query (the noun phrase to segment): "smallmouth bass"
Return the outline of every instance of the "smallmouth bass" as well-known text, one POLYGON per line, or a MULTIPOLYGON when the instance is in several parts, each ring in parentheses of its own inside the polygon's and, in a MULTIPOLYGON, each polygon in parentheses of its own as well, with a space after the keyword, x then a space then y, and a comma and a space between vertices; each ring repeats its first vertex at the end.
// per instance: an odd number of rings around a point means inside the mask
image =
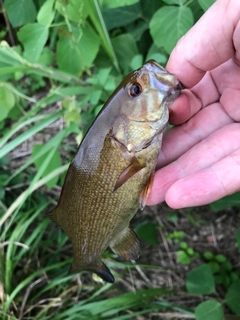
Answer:
POLYGON ((72 242, 73 252, 73 262, 70 272, 79 272, 83 270, 88 270, 95 273, 107 282, 114 283, 114 278, 107 266, 101 260, 102 253, 109 247, 117 254, 125 260, 135 260, 139 257, 140 249, 139 240, 129 224, 139 207, 143 210, 152 183, 163 134, 168 122, 168 107, 179 94, 181 90, 181 85, 174 75, 169 73, 154 60, 150 60, 137 70, 126 76, 110 97, 81 142, 77 153, 69 167, 57 206, 49 213, 49 217, 60 226, 72 242))

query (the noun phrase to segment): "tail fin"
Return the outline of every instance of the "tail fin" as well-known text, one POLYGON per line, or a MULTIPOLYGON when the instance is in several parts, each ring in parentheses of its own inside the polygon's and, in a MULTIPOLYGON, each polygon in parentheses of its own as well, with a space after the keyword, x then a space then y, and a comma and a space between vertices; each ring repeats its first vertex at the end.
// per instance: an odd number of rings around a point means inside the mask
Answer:
POLYGON ((84 267, 78 267, 74 265, 74 262, 72 265, 70 269, 69 273, 76 273, 85 270, 90 271, 97 274, 97 275, 105 281, 110 283, 114 283, 115 281, 115 280, 112 274, 107 266, 101 261, 100 262, 95 264, 84 267))

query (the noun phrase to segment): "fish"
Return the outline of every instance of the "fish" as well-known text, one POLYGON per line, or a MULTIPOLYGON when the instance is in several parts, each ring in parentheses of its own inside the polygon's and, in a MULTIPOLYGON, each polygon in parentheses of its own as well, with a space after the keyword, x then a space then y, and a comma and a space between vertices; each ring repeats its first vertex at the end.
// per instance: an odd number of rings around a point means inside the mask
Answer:
POLYGON ((102 255, 109 246, 115 254, 125 260, 137 260, 140 254, 140 241, 129 223, 139 208, 144 208, 151 188, 164 131, 168 125, 169 114, 168 107, 180 94, 182 87, 176 76, 168 72, 154 60, 149 60, 140 68, 127 75, 111 95, 81 142, 77 152, 68 169, 57 206, 48 215, 67 235, 72 244, 73 260, 70 272, 75 273, 86 270, 96 274, 106 282, 113 283, 115 279, 110 270, 102 260, 102 255))

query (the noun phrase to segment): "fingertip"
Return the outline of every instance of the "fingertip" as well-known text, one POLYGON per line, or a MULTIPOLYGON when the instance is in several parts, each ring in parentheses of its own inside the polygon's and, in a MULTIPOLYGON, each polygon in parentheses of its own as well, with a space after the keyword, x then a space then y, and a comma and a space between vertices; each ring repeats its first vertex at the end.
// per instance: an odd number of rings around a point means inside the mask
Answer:
POLYGON ((185 46, 190 46, 191 42, 191 40, 189 45, 189 38, 188 34, 186 34, 180 39, 175 47, 171 53, 169 59, 167 63, 166 68, 169 72, 175 74, 178 79, 182 83, 185 88, 191 88, 199 82, 203 77, 206 72, 205 70, 202 70, 198 68, 188 61, 188 57, 187 56, 185 46))
POLYGON ((202 102, 198 96, 191 91, 187 89, 183 91, 182 92, 178 98, 169 106, 169 120, 170 124, 174 125, 178 125, 183 123, 187 121, 188 120, 199 111, 202 107, 202 102))
POLYGON ((185 178, 180 179, 173 184, 171 186, 167 191, 165 196, 165 200, 169 207, 175 209, 179 209, 189 207, 206 205, 224 196, 224 193, 216 177, 208 167, 191 175, 185 178))
POLYGON ((167 190, 165 197, 165 201, 170 208, 175 209, 180 209, 186 207, 185 203, 182 198, 182 194, 181 189, 179 191, 178 184, 177 182, 167 190))
POLYGON ((188 120, 191 116, 191 107, 189 101, 188 95, 184 92, 182 92, 178 98, 169 106, 169 122, 173 125, 178 125, 183 123, 188 120))

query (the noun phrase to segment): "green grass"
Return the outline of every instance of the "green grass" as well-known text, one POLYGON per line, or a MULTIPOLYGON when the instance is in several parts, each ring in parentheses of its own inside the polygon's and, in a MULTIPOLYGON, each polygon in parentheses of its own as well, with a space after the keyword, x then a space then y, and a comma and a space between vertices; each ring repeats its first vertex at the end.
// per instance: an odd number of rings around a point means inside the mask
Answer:
MULTIPOLYGON (((76 151, 79 142, 111 93, 126 73, 141 66, 146 59, 156 58, 160 63, 165 63, 171 50, 180 36, 177 25, 184 25, 187 31, 199 18, 207 8, 206 1, 162 1, 124 0, 116 2, 105 0, 76 1, 30 0, 21 6, 23 2, 18 0, 5 0, 1 13, 3 17, 0 34, 0 319, 6 320, 115 319, 137 319, 138 315, 174 313, 180 318, 185 315, 193 319, 201 319, 205 305, 196 306, 205 298, 214 301, 205 307, 214 316, 214 308, 218 308, 218 314, 222 314, 226 303, 237 316, 240 312, 237 298, 240 294, 238 288, 239 274, 232 265, 229 270, 230 261, 218 266, 220 271, 216 274, 203 264, 205 258, 203 254, 196 252, 196 258, 188 257, 190 286, 187 280, 182 280, 190 289, 189 293, 185 288, 170 289, 151 283, 161 283, 162 271, 165 278, 171 273, 179 277, 177 268, 170 267, 162 268, 159 263, 126 263, 117 261, 113 253, 105 253, 104 258, 116 278, 116 284, 100 283, 92 279, 90 273, 84 272, 77 275, 68 275, 72 255, 70 243, 65 234, 46 217, 46 212, 56 204, 68 165, 76 151), (171 20, 168 24, 157 19, 165 10, 180 21, 171 20), (197 279, 206 276, 212 285, 205 292, 197 279), (194 297, 192 308, 180 307, 182 294, 188 302, 194 297), (161 34, 168 27, 174 35, 161 42, 161 34), (219 291, 213 279, 217 274, 224 282, 219 291), (197 259, 200 266, 199 270, 193 267, 190 262, 197 259), (186 16, 175 14, 180 10, 186 12, 186 16)), ((140 237, 148 246, 145 252, 160 247, 159 235, 166 231, 155 222, 144 219, 143 224, 137 228, 140 237)), ((189 243, 181 242, 186 234, 179 229, 166 235, 165 241, 176 243, 173 250, 185 250, 185 256, 193 251, 189 243)), ((239 194, 211 205, 213 210, 218 211, 232 205, 239 206, 239 194)), ((174 218, 166 223, 178 223, 178 212, 173 212, 174 218)), ((209 264, 215 262, 217 255, 212 255, 209 264)), ((194 221, 194 225, 201 225, 199 221, 194 221)), ((239 233, 236 239, 239 249, 239 233)), ((181 264, 187 259, 179 259, 181 264)))

